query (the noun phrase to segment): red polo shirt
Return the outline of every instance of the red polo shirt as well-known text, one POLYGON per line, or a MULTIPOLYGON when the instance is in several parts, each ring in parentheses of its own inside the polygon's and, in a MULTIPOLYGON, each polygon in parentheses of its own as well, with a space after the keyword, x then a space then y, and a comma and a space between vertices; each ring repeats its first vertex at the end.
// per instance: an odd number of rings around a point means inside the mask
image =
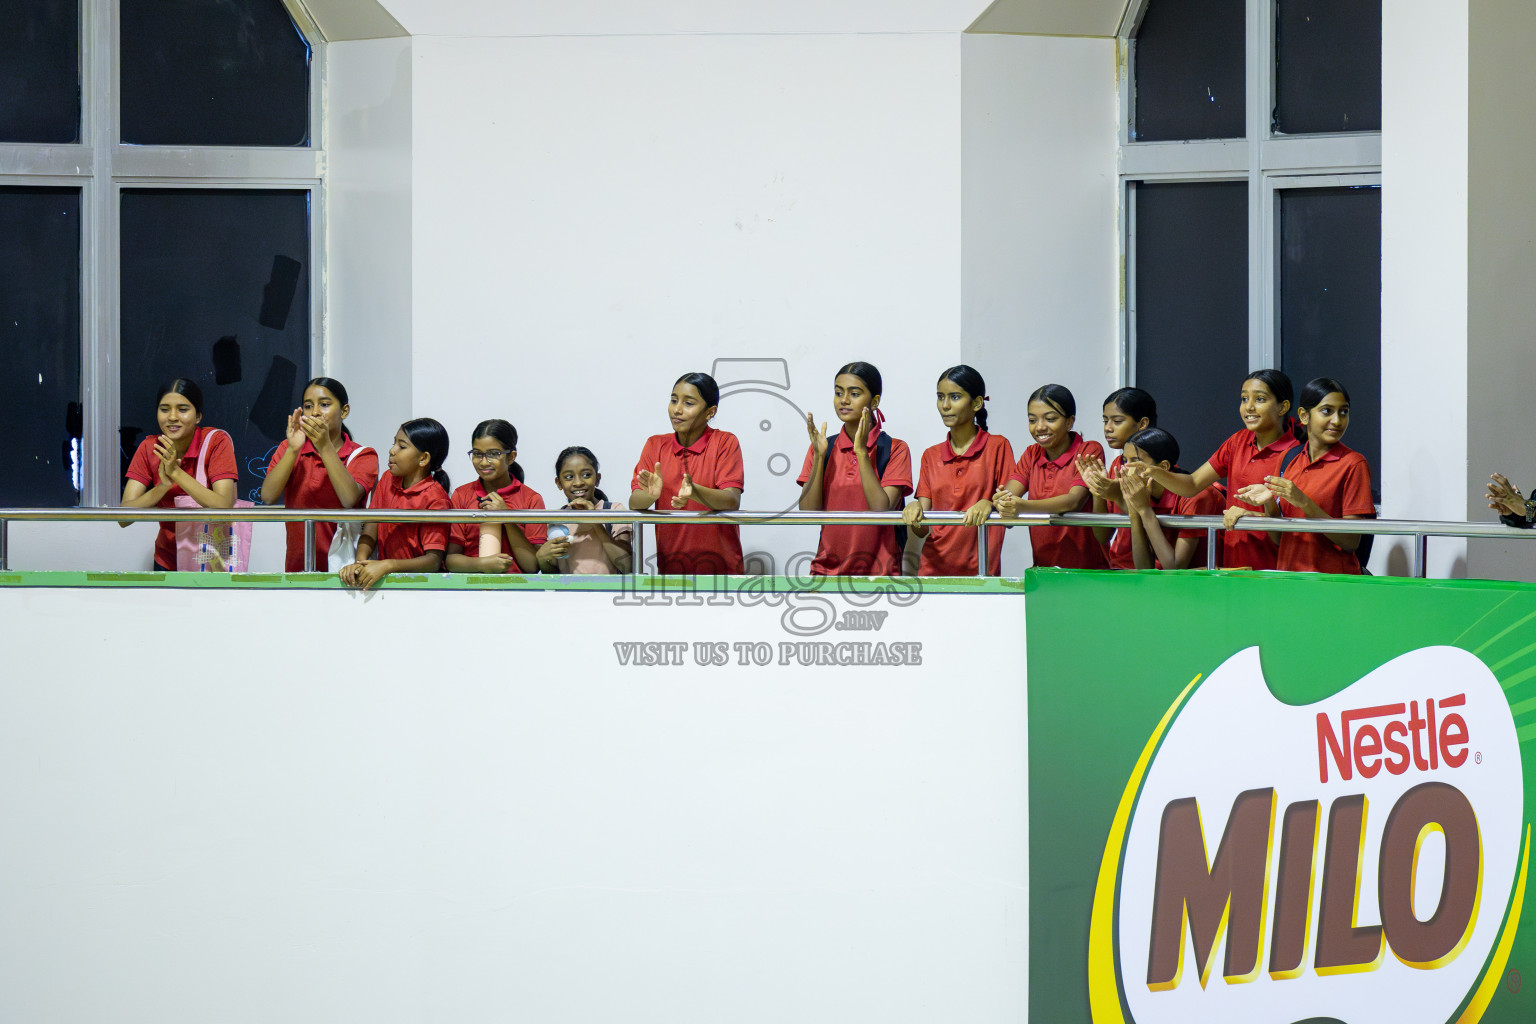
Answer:
MULTIPOLYGON (((963 453, 955 453, 948 438, 924 451, 921 459, 919 483, 914 497, 929 499, 933 511, 964 511, 980 500, 991 498, 1010 479, 1014 466, 1013 452, 1007 438, 980 430, 963 453)), ((934 526, 922 550, 919 572, 920 576, 975 576, 977 569, 976 528, 961 526, 934 526)), ((1001 525, 988 528, 988 575, 1000 575, 1001 552, 1006 530, 1001 525)))
MULTIPOLYGON (((496 490, 510 509, 546 509, 541 494, 514 478, 510 485, 496 490)), ((452 526, 449 539, 451 543, 459 545, 468 556, 479 557, 480 523, 459 523, 452 526)), ((450 498, 451 507, 458 509, 480 509, 479 500, 487 494, 483 481, 478 478, 455 489, 450 498)), ((547 525, 542 524, 522 526, 525 537, 536 548, 547 541, 547 525)), ((502 552, 511 553, 509 527, 504 526, 502 532, 502 552)))
MULTIPOLYGON (((238 470, 231 439, 223 430, 200 426, 195 429, 191 443, 180 461, 181 468, 190 476, 195 476, 197 460, 204 444, 210 444, 204 464, 207 486, 224 479, 238 480, 238 470)), ((140 442, 125 474, 128 479, 136 480, 152 490, 159 483, 159 460, 153 448, 160 435, 150 435, 140 442)), ((160 522, 155 544, 154 563, 174 569, 176 564, 175 523, 160 522)), ((173 508, 176 497, 186 495, 180 487, 175 485, 156 503, 158 508, 173 508)))
MULTIPOLYGON (((1162 496, 1153 502, 1154 512, 1159 515, 1222 515, 1226 506, 1226 491, 1218 482, 1190 498, 1181 497, 1165 489, 1162 496)), ((1129 527, 1116 529, 1106 552, 1109 567, 1117 570, 1134 569, 1134 558, 1129 527)), ((1201 529, 1179 530, 1163 528, 1170 546, 1174 546, 1178 538, 1198 538, 1199 543, 1188 567, 1202 569, 1207 567, 1207 532, 1201 529)), ((1123 463, 1123 456, 1116 459, 1109 472, 1110 478, 1116 478, 1123 463)), ((1126 510, 1113 502, 1106 502, 1106 511, 1115 514, 1126 514, 1126 510)))
MULTIPOLYGON (((378 544, 373 558, 403 560, 419 557, 429 551, 445 552, 448 542, 449 524, 396 523, 378 522, 378 544)), ((369 507, 373 509, 446 509, 450 507, 448 496, 442 487, 430 476, 408 489, 402 489, 399 481, 387 470, 379 480, 370 497, 369 507)))
MULTIPOLYGON (((342 508, 322 459, 307 438, 299 452, 283 493, 283 506, 292 509, 342 508)), ((375 450, 360 445, 345 435, 337 454, 346 466, 347 473, 363 489, 363 503, 378 481, 379 461, 375 450)), ((304 524, 300 522, 286 523, 286 572, 301 572, 304 566, 303 547, 304 524)), ((317 521, 315 525, 315 567, 325 572, 336 527, 336 523, 317 521)), ((289 447, 286 438, 276 449, 268 467, 269 474, 285 455, 289 447)))
MULTIPOLYGON (((685 449, 673 434, 655 435, 647 439, 632 476, 631 490, 639 489, 639 473, 660 464, 663 487, 654 509, 673 512, 672 501, 680 489, 686 472, 694 483, 714 489, 743 488, 744 472, 739 440, 730 432, 707 427, 701 437, 685 449)), ((656 526, 659 571, 671 574, 743 574, 744 564, 739 528, 735 524, 716 526, 656 526)), ((708 511, 706 506, 691 499, 682 511, 708 511)))
MULTIPOLYGON (((1028 498, 1038 500, 1066 495, 1073 487, 1085 487, 1084 500, 1073 511, 1081 511, 1092 499, 1074 461, 1080 453, 1104 460, 1104 450, 1098 442, 1084 440, 1075 430, 1066 451, 1054 459, 1048 457, 1042 446, 1033 443, 1026 449, 1010 478, 1023 484, 1028 498)), ((1057 526, 1029 527, 1035 565, 1072 568, 1101 569, 1106 567, 1103 551, 1090 528, 1057 526)))
MULTIPOLYGON (((1339 442, 1315 460, 1310 461, 1305 449, 1285 469, 1284 478, 1291 480, 1331 518, 1374 515, 1369 467, 1364 456, 1339 442)), ((1342 550, 1320 533, 1281 533, 1276 567, 1284 571, 1360 574, 1361 568, 1355 552, 1342 550)), ((1278 503, 1282 514, 1289 518, 1303 518, 1300 509, 1283 500, 1278 503)))
MULTIPOLYGON (((897 547, 894 527, 828 525, 821 528, 818 551, 810 570, 813 575, 863 575, 880 576, 901 574, 903 552, 897 547)), ((829 511, 869 511, 852 439, 844 428, 830 440, 823 478, 823 508, 829 511)), ((890 457, 880 478, 881 487, 896 487, 903 499, 912 493, 911 459, 906 442, 891 438, 890 457)), ((814 459, 814 448, 809 448, 798 482, 803 486, 809 478, 814 459)), ((867 446, 872 464, 880 431, 877 425, 867 438, 867 446)))
MULTIPOLYGON (((1262 484, 1267 476, 1276 474, 1285 452, 1299 443, 1291 433, 1284 433, 1262 449, 1257 446, 1254 433, 1244 428, 1231 435, 1208 461, 1219 477, 1225 478, 1228 505, 1236 505, 1262 514, 1262 509, 1241 500, 1237 495, 1242 488, 1254 484, 1262 484)), ((1276 567, 1277 549, 1265 533, 1254 531, 1224 531, 1221 567, 1229 568, 1272 569, 1276 567)))
MULTIPOLYGON (((1218 484, 1204 490, 1192 497, 1186 498, 1165 490, 1162 496, 1153 502, 1154 512, 1159 515, 1189 516, 1200 515, 1221 515, 1225 508, 1225 490, 1218 484)), ((1198 542, 1188 567, 1202 569, 1207 567, 1207 531, 1203 529, 1180 530, 1169 527, 1163 527, 1164 536, 1171 547, 1175 547, 1178 539, 1196 539, 1198 542)), ((1127 564, 1123 566, 1116 565, 1112 568, 1134 568, 1134 559, 1131 551, 1129 529, 1117 531, 1126 535, 1127 564)), ((1157 569, 1165 568, 1158 559, 1154 564, 1157 569)))

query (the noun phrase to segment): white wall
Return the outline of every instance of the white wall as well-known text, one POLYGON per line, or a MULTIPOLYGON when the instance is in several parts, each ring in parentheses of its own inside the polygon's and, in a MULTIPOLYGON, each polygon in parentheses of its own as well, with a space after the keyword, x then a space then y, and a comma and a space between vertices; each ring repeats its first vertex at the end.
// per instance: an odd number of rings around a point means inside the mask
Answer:
POLYGON ((659 1022, 1018 1022, 1027 1014, 1027 757, 1024 598, 925 594, 917 606, 892 608, 881 633, 832 632, 819 639, 923 643, 923 665, 904 667, 694 667, 620 667, 613 641, 789 642, 778 606, 622 607, 600 593, 83 590, 0 589, 0 622, 26 622, 28 644, 14 644, 0 687, 0 892, 1 1020, 184 1024, 214 1020, 394 1024, 434 1021, 659 1022), (226 635, 214 673, 154 656, 152 640, 171 622, 215 622, 226 635), (508 622, 523 636, 514 673, 471 670, 460 636, 500 634, 508 622), (1005 671, 954 673, 944 653, 960 616, 982 637, 971 656, 1005 671), (359 657, 338 660, 335 637, 349 637, 359 657), (280 664, 254 652, 283 636, 280 664))
MULTIPOLYGON (((789 402, 761 393, 725 398, 715 424, 740 436, 746 457, 745 508, 782 509, 792 504, 807 443, 801 408, 828 420, 835 368, 852 359, 872 360, 883 370, 891 431, 917 448, 936 433, 929 414, 932 373, 957 360, 960 350, 960 39, 955 34, 487 39, 431 38, 414 40, 414 412, 443 419, 459 453, 477 420, 498 415, 517 424, 528 481, 553 505, 553 457, 565 445, 583 443, 600 456, 609 495, 622 501, 645 436, 669 430, 664 407, 674 378, 722 359, 785 360, 789 402), (775 478, 768 460, 783 452, 793 467, 775 478)), ((794 550, 814 551, 815 530, 766 527, 744 531, 745 547, 772 550, 778 568, 794 550)), ((456 454, 448 469, 456 483, 470 478, 469 461, 456 454)))
MULTIPOLYGON (((1468 305, 1469 367, 1467 517, 1475 521, 1493 518, 1485 497, 1489 474, 1500 471, 1527 495, 1536 485, 1536 466, 1528 427, 1531 382, 1536 379, 1536 345, 1532 345, 1532 325, 1536 320, 1536 244, 1536 208, 1530 201, 1530 169, 1536 162, 1536 111, 1523 99, 1536 93, 1536 70, 1525 43, 1536 29, 1536 5, 1514 0, 1480 0, 1470 9, 1469 74, 1468 305)), ((1472 541, 1468 548, 1468 575, 1536 582, 1536 545, 1529 541, 1472 541)))
MULTIPOLYGON (((967 34, 963 36, 963 164, 962 355, 985 375, 992 397, 989 427, 1009 438, 1018 455, 1030 444, 1025 398, 1040 385, 1057 382, 1071 389, 1078 404, 1077 430, 1102 442, 1100 402, 1118 383, 1118 314, 1120 306, 1117 229, 1115 44, 1113 40, 967 34)), ((1004 547, 1003 575, 1019 575, 1032 563, 1028 535, 1012 530, 1004 547)), ((924 435, 937 441, 937 424, 924 435)))
POLYGON ((400 424, 413 416, 412 311, 414 253, 412 246, 412 41, 406 38, 335 43, 328 47, 327 156, 326 372, 348 387, 352 410, 347 425, 359 441, 384 451, 400 424))
MULTIPOLYGON (((1383 9, 1382 296, 1382 467, 1383 517, 1459 521, 1466 517, 1468 348, 1468 0, 1385 0, 1383 9)), ((1465 575, 1465 541, 1438 539, 1430 543, 1429 575, 1443 577, 1465 575)), ((1406 545, 1384 541, 1376 547, 1378 564, 1384 551, 1394 574, 1407 572, 1406 545)))

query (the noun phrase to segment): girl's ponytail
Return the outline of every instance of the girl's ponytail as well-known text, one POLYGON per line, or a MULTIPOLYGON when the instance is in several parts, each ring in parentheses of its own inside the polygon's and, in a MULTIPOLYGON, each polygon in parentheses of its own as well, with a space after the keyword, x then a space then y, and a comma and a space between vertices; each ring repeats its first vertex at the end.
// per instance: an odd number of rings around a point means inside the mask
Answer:
POLYGON ((973 398, 982 398, 982 406, 974 417, 979 430, 986 431, 988 418, 986 387, 983 377, 977 370, 965 364, 958 364, 947 369, 940 374, 938 381, 949 380, 973 398))
POLYGON ((512 461, 509 465, 509 472, 512 477, 520 483, 525 482, 525 476, 524 471, 518 462, 512 461))
POLYGON ((449 476, 443 468, 448 455, 449 439, 447 431, 437 420, 430 418, 418 418, 402 424, 400 429, 414 447, 428 455, 430 459, 429 475, 447 492, 450 488, 449 476))

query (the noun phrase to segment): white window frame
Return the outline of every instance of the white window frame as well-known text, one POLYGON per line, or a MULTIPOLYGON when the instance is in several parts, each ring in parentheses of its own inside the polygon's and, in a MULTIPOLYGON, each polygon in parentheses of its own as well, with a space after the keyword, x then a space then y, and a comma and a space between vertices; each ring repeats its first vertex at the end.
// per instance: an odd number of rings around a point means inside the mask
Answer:
POLYGON ((1150 0, 1131 0, 1117 33, 1118 125, 1119 229, 1124 269, 1119 378, 1123 385, 1134 384, 1136 360, 1135 227, 1135 193, 1138 182, 1197 181, 1247 181, 1249 192, 1249 366, 1278 366, 1279 312, 1278 189, 1381 185, 1381 132, 1294 135, 1276 135, 1270 127, 1275 95, 1275 0, 1245 0, 1245 49, 1246 137, 1242 139, 1157 142, 1133 141, 1134 36, 1150 0))
POLYGON ((80 0, 81 144, 69 145, 0 143, 0 186, 64 186, 81 190, 81 392, 85 467, 80 502, 84 506, 118 505, 122 486, 119 455, 121 190, 158 187, 307 190, 310 194, 310 364, 317 372, 323 365, 325 214, 324 88, 326 79, 325 39, 299 0, 280 0, 311 47, 309 146, 286 148, 246 147, 162 147, 122 145, 120 125, 119 50, 120 0, 80 0))

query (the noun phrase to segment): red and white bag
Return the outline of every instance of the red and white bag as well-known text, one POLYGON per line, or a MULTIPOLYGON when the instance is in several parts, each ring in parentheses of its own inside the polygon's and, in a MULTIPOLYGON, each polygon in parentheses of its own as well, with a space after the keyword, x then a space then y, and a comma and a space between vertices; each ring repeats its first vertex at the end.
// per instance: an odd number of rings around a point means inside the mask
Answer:
MULTIPOLYGON (((243 573, 248 571, 253 525, 250 521, 214 523, 191 521, 176 522, 176 571, 211 571, 243 573)), ((200 485, 207 487, 206 458, 215 435, 225 433, 217 428, 209 428, 205 434, 196 464, 194 478, 200 485)), ((198 508, 202 506, 190 496, 183 494, 173 498, 176 508, 198 508)), ((253 502, 237 499, 234 508, 252 508, 253 502)))

